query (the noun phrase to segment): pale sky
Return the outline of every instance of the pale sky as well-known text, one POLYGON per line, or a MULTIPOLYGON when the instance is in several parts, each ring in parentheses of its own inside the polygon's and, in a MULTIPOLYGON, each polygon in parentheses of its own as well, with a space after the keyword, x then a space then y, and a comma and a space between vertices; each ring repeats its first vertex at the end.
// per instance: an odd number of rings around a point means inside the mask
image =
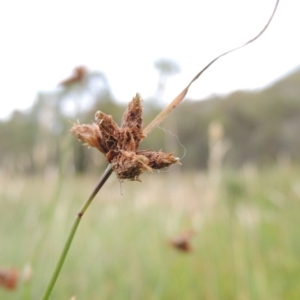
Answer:
MULTIPOLYGON (((0 118, 6 118, 14 108, 25 109, 31 106, 38 92, 55 90, 58 82, 70 75, 75 66, 86 65, 91 71, 103 71, 108 78, 113 93, 117 100, 128 102, 137 91, 146 99, 155 93, 158 77, 153 65, 155 60, 164 57, 177 61, 181 69, 181 73, 171 78, 168 82, 164 98, 166 102, 172 100, 186 85, 197 72, 216 56, 247 41, 258 33, 268 20, 275 4, 275 0, 190 0, 178 1, 164 0, 140 1, 136 0, 96 1, 91 0, 77 1, 55 0, 49 1, 33 0, 0 2, 0 37, 1 41, 0 60, 1 71, 0 75, 1 85, 0 118)), ((223 94, 239 89, 257 89, 270 84, 300 66, 300 44, 299 40, 300 20, 300 0, 281 0, 276 14, 270 26, 260 39, 245 48, 220 59, 192 86, 187 97, 198 99, 214 94, 223 94)))

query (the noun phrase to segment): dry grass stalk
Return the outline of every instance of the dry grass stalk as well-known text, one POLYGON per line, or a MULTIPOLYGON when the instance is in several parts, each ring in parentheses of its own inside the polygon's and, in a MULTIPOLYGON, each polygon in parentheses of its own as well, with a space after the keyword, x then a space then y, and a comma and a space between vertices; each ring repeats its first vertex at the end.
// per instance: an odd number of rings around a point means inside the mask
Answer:
POLYGON ((32 277, 32 273, 33 273, 31 265, 29 263, 27 264, 26 264, 22 272, 23 282, 25 283, 29 283, 31 281, 32 277))

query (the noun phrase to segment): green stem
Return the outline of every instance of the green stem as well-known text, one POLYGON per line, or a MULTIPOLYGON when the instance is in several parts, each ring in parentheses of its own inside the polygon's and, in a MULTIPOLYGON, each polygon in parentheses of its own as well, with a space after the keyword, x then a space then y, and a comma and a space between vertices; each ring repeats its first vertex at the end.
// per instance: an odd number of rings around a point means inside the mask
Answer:
POLYGON ((55 284, 65 260, 74 237, 82 217, 86 211, 90 204, 97 194, 101 188, 110 176, 112 172, 111 166, 109 164, 104 172, 98 183, 77 214, 71 229, 68 236, 61 254, 54 271, 41 299, 42 300, 48 300, 51 293, 55 284))

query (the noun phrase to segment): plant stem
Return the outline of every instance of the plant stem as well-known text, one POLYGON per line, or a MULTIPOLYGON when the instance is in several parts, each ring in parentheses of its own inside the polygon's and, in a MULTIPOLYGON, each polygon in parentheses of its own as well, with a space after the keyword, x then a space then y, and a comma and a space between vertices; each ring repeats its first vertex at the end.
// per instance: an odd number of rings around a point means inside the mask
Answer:
POLYGON ((61 254, 54 271, 41 299, 42 300, 48 300, 51 293, 55 284, 65 260, 74 237, 82 217, 89 206, 101 188, 110 176, 112 172, 112 168, 109 164, 102 176, 94 189, 83 205, 80 210, 77 214, 71 229, 68 236, 61 254))

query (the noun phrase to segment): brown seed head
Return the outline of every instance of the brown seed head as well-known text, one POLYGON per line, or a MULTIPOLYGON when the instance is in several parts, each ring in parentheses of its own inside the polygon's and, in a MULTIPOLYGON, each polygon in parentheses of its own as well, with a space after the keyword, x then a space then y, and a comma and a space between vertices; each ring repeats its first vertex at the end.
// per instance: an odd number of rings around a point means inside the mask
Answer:
POLYGON ((0 286, 10 290, 14 290, 16 288, 18 281, 19 277, 19 273, 18 270, 14 269, 0 269, 0 286))
POLYGON ((177 236, 173 238, 169 241, 170 245, 174 247, 174 248, 183 252, 191 252, 193 249, 190 243, 191 242, 191 238, 195 235, 195 231, 194 230, 190 230, 185 232, 184 232, 177 236))
POLYGON ((145 136, 143 133, 142 108, 142 99, 138 93, 128 105, 122 119, 122 124, 120 128, 112 117, 98 110, 95 115, 95 123, 91 125, 84 125, 74 124, 71 131, 77 138, 89 146, 95 147, 105 155, 107 160, 111 165, 117 176, 121 180, 127 179, 134 181, 140 181, 139 176, 145 171, 152 171, 152 169, 159 169, 167 167, 174 163, 178 163, 179 159, 175 158, 173 154, 168 154, 161 151, 157 152, 149 150, 138 151, 139 143, 145 136))

